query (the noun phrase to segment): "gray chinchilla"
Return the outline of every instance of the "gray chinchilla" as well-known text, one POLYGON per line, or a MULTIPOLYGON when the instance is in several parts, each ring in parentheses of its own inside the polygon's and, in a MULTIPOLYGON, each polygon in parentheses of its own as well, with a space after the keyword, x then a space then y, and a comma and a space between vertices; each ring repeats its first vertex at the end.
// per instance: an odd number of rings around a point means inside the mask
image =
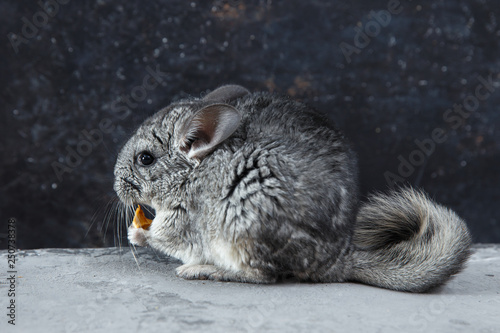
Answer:
POLYGON ((128 235, 131 244, 151 247, 183 261, 184 265, 177 268, 177 275, 187 279, 207 279, 259 283, 272 283, 282 276, 293 276, 300 280, 312 282, 331 282, 356 281, 396 290, 422 292, 445 282, 462 269, 468 257, 471 238, 465 223, 453 212, 429 199, 424 193, 410 188, 403 188, 388 194, 375 194, 365 203, 358 203, 357 168, 356 158, 343 134, 305 105, 287 98, 265 93, 252 94, 242 86, 229 85, 218 88, 202 98, 184 100, 173 104, 155 114, 144 122, 122 149, 116 163, 114 188, 122 202, 127 205, 145 204, 154 208, 156 214, 149 230, 129 226, 128 235))

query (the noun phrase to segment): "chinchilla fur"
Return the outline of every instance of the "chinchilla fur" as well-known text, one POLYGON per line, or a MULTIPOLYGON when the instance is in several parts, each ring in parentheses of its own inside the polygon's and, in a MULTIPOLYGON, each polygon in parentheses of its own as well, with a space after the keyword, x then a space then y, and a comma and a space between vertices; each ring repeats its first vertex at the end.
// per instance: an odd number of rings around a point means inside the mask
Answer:
POLYGON ((207 279, 271 284, 284 275, 311 282, 332 282, 355 281, 395 290, 421 292, 442 284, 463 268, 468 257, 471 238, 466 225, 456 214, 431 200, 423 192, 407 187, 388 194, 373 194, 366 203, 358 203, 357 166, 356 157, 345 137, 324 118, 303 104, 287 98, 266 93, 251 94, 243 87, 230 85, 221 87, 202 98, 184 100, 173 104, 155 114, 144 122, 121 150, 115 168, 115 190, 124 205, 146 204, 154 208, 156 214, 150 228, 146 230, 129 226, 128 232, 129 241, 135 245, 151 247, 183 261, 184 265, 177 268, 177 275, 187 279, 207 279))

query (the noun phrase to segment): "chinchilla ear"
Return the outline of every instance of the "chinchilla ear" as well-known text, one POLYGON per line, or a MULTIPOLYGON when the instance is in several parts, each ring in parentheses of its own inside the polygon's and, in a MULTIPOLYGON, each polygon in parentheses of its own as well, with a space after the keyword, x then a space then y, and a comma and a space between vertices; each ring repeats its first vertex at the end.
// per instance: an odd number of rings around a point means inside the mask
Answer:
POLYGON ((244 96, 251 93, 247 89, 241 86, 237 85, 225 85, 216 89, 208 94, 202 98, 203 101, 207 101, 217 103, 225 103, 230 102, 236 99, 244 96))
POLYGON ((239 125, 241 120, 241 114, 233 107, 226 104, 212 104, 201 109, 188 121, 181 134, 180 146, 182 151, 186 152, 189 158, 201 159, 209 153, 214 150, 216 146, 232 135, 239 125))

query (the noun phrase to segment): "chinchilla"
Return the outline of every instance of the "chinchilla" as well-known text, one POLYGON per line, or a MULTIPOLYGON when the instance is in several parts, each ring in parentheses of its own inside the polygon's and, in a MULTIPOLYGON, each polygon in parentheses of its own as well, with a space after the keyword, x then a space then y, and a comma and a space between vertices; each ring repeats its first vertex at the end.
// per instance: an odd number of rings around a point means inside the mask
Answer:
POLYGON ((431 200, 421 191, 406 186, 387 194, 374 194, 364 203, 358 202, 357 167, 356 157, 345 137, 324 118, 303 104, 288 98, 266 93, 252 93, 240 86, 227 84, 199 99, 193 98, 174 103, 158 112, 144 122, 121 150, 116 163, 114 188, 124 205, 146 204, 154 208, 156 214, 149 230, 129 226, 128 239, 133 245, 148 246, 181 260, 184 264, 176 269, 178 276, 187 279, 206 279, 258 283, 272 283, 285 276, 311 282, 333 282, 356 281, 395 290, 421 292, 442 284, 463 268, 470 254, 471 237, 465 223, 455 213, 431 200))

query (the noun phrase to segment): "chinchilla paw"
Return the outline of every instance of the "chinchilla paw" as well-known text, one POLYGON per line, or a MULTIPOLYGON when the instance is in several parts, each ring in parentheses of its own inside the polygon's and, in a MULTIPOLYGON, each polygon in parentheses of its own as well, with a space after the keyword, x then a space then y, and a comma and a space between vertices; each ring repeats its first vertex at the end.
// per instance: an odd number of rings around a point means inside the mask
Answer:
POLYGON ((181 266, 176 269, 176 275, 182 278, 192 280, 197 279, 204 280, 209 279, 211 275, 218 271, 216 267, 212 265, 190 265, 186 264, 181 266))
POLYGON ((128 239, 131 244, 138 246, 146 246, 147 244, 147 235, 148 231, 144 229, 140 228, 136 228, 132 226, 128 228, 128 239))

